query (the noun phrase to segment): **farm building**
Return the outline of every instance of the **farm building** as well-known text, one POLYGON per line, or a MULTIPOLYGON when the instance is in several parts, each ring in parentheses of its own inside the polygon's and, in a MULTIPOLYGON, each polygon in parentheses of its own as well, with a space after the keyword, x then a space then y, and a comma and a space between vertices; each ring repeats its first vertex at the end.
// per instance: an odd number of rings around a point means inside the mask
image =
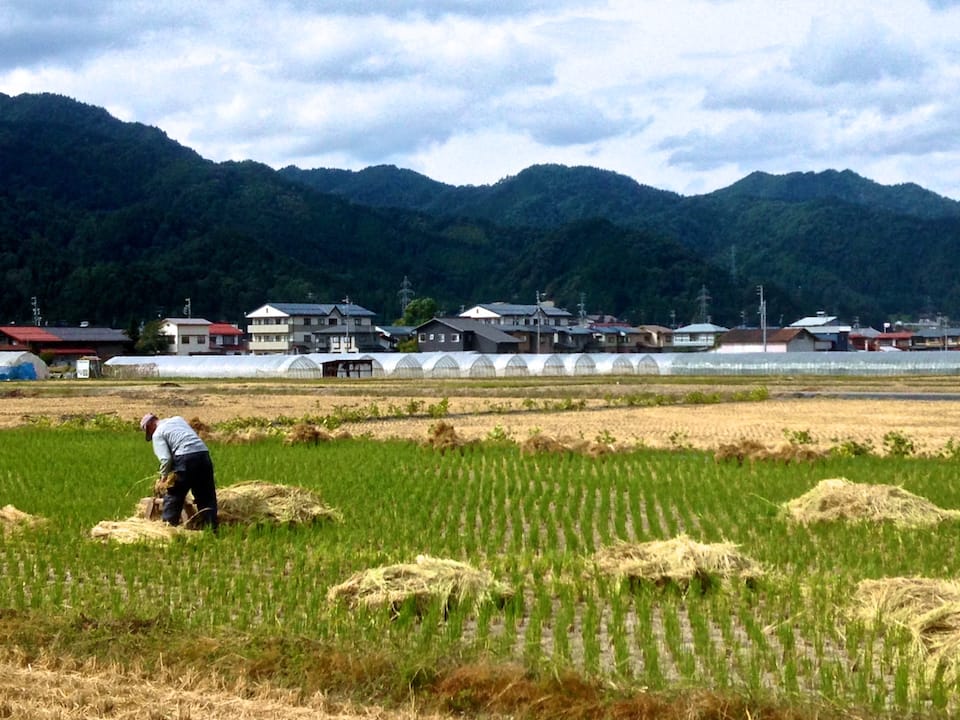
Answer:
POLYGON ((30 352, 18 351, 0 352, 0 380, 29 380, 46 379, 49 375, 47 365, 37 356, 30 352))

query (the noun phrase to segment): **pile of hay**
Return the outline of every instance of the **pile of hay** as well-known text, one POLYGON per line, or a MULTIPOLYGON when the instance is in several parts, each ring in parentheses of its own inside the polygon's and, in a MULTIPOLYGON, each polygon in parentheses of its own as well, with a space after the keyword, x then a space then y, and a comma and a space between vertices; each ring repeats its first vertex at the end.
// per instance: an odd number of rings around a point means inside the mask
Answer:
POLYGON ((195 416, 189 420, 188 424, 202 439, 206 439, 211 434, 211 427, 201 420, 199 417, 195 416))
POLYGON ((739 552, 736 545, 732 543, 705 544, 696 542, 684 534, 669 540, 632 544, 623 542, 598 550, 594 557, 599 569, 606 574, 636 582, 648 582, 659 586, 674 584, 684 587, 696 578, 704 588, 712 584, 715 579, 740 579, 751 583, 763 576, 764 572, 759 563, 739 552))
POLYGON ((324 504, 317 494, 303 488, 257 481, 250 481, 218 489, 218 516, 220 524, 305 524, 324 521, 341 522, 343 517, 340 512, 324 504))
POLYGON ((825 458, 827 453, 807 445, 790 443, 784 444, 776 449, 772 449, 753 439, 743 438, 736 442, 721 444, 714 452, 714 458, 716 462, 730 461, 735 460, 740 466, 746 461, 780 461, 785 463, 796 462, 811 462, 825 458))
POLYGON ((951 678, 957 678, 960 673, 960 581, 900 577, 860 581, 854 596, 854 616, 867 622, 879 620, 882 624, 906 629, 913 640, 915 652, 924 659, 927 671, 945 670, 951 678))
POLYGON ((92 538, 106 542, 111 541, 123 544, 130 544, 144 542, 168 542, 175 537, 194 536, 198 534, 180 527, 176 527, 160 522, 135 517, 126 520, 114 521, 101 521, 89 532, 92 538))
POLYGON ((204 436, 204 440, 209 440, 221 444, 251 444, 275 437, 279 434, 279 430, 272 428, 250 427, 240 429, 230 430, 219 429, 211 431, 204 436))
POLYGON ((36 526, 44 522, 44 519, 19 510, 11 504, 9 504, 0 509, 0 532, 11 532, 30 527, 36 526))
POLYGON ((344 582, 329 589, 327 596, 329 601, 346 601, 350 607, 389 607, 396 610, 407 601, 413 600, 418 608, 424 608, 432 599, 439 599, 448 606, 470 598, 478 603, 493 601, 501 604, 513 595, 514 591, 510 586, 495 579, 490 572, 476 569, 466 563, 422 555, 418 555, 414 563, 398 564, 365 570, 354 574, 344 582))
POLYGON ((283 442, 287 445, 307 443, 316 444, 332 440, 333 436, 324 428, 308 423, 297 423, 285 435, 283 442))
POLYGON ((559 440, 544 434, 536 433, 527 438, 520 446, 521 453, 525 455, 533 455, 543 453, 563 453, 572 451, 567 445, 559 440))
POLYGON ((430 425, 427 438, 424 442, 424 445, 443 451, 462 447, 467 443, 460 437, 451 424, 444 421, 439 421, 430 425))
POLYGON ((925 499, 911 493, 898 486, 875 484, 853 483, 843 478, 833 478, 820 481, 813 489, 796 499, 787 502, 782 506, 789 518, 801 524, 828 521, 846 520, 853 521, 888 521, 907 526, 923 526, 936 524, 944 520, 960 518, 960 511, 942 509, 925 499))
POLYGON ((583 439, 555 438, 536 432, 520 444, 520 453, 525 455, 574 453, 591 457, 601 457, 618 451, 614 444, 583 439))

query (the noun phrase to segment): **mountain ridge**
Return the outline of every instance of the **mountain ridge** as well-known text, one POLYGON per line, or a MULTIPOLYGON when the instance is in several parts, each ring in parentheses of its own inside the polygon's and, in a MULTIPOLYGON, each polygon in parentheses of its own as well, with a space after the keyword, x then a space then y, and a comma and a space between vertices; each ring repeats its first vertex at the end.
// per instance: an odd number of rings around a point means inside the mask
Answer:
POLYGON ((960 286, 944 271, 960 256, 960 204, 912 184, 884 187, 849 170, 776 176, 758 172, 711 194, 685 196, 652 187, 615 172, 586 166, 534 165, 488 186, 453 186, 395 166, 381 165, 359 170, 272 168, 254 161, 216 163, 169 139, 160 129, 114 119, 104 110, 57 95, 0 96, 0 263, 6 279, 0 290, 0 321, 28 321, 31 298, 39 298, 51 322, 99 321, 118 326, 173 312, 190 296, 196 313, 242 323, 244 314, 267 301, 334 301, 348 294, 389 322, 401 314, 396 291, 407 276, 420 296, 432 296, 447 308, 493 300, 528 302, 542 294, 569 308, 586 296, 588 309, 640 322, 683 324, 706 315, 726 326, 756 323, 756 287, 763 284, 771 317, 793 317, 819 310, 878 323, 899 314, 960 313, 960 286))

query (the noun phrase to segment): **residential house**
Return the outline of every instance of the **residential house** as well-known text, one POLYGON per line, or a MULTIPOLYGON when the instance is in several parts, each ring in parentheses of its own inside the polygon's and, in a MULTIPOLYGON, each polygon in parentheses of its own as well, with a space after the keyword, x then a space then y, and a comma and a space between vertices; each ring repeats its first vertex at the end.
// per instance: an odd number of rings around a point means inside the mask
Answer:
POLYGON ((799 352, 807 352, 814 351, 817 343, 815 336, 803 327, 789 328, 766 329, 738 328, 732 329, 722 334, 719 338, 719 345, 714 352, 721 353, 765 352, 772 353, 799 352))
POLYGON ((378 334, 380 350, 390 352, 396 351, 399 343, 409 340, 415 337, 415 328, 408 326, 402 326, 384 325, 375 327, 378 334))
POLYGON ((709 350, 715 347, 720 336, 728 331, 728 329, 708 322, 691 324, 677 328, 672 332, 672 348, 676 351, 702 351, 709 350))
POLYGON ((423 352, 444 352, 474 351, 487 354, 516 353, 524 341, 491 324, 471 319, 457 317, 455 318, 434 318, 420 325, 415 328, 419 350, 423 352))
POLYGON ((345 302, 325 304, 301 303, 268 303, 247 314, 250 351, 255 354, 278 353, 300 354, 305 353, 330 353, 376 351, 381 349, 378 332, 372 321, 376 313, 354 303, 345 302))
POLYGON ((592 338, 587 350, 592 352, 617 353, 638 352, 642 335, 640 330, 625 323, 606 323, 596 322, 588 325, 592 338))
POLYGON ((941 327, 937 328, 926 328, 917 330, 912 333, 910 349, 918 351, 942 350, 960 350, 960 328, 952 327, 941 327))
POLYGON ((39 356, 45 354, 53 357, 52 364, 74 366, 79 358, 96 356, 103 360, 132 352, 133 342, 124 331, 110 328, 83 325, 79 327, 19 326, 0 326, 0 351, 27 351, 39 356))
POLYGON ((825 351, 850 351, 849 335, 853 329, 850 324, 840 322, 836 316, 830 316, 819 310, 814 316, 808 316, 791 323, 790 327, 804 327, 813 334, 817 340, 816 350, 825 351))
POLYGON ((174 355, 185 356, 210 353, 209 330, 212 322, 201 318, 164 318, 161 324, 159 333, 168 339, 168 353, 174 355))
POLYGON ((581 351, 584 344, 589 341, 589 336, 574 324, 572 314, 561 308, 556 307, 552 301, 543 301, 530 305, 500 302, 478 304, 460 313, 458 317, 469 319, 496 326, 500 330, 522 341, 518 352, 531 353, 551 353, 561 351, 581 351))
POLYGON ((635 328, 639 332, 638 343, 638 352, 659 352, 671 349, 673 342, 673 329, 664 326, 654 325, 640 325, 635 328))
POLYGON ((249 346, 244 338, 244 333, 234 324, 219 322, 212 322, 208 328, 209 336, 209 351, 214 354, 233 355, 247 354, 249 346))

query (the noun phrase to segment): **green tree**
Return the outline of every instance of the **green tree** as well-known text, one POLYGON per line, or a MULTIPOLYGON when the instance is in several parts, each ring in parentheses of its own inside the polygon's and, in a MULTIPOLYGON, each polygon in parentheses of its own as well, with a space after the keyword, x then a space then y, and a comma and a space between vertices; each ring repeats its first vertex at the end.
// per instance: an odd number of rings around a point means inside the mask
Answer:
POLYGON ((161 332, 162 324, 162 320, 153 320, 145 324, 138 340, 135 345, 136 350, 141 353, 148 355, 152 355, 166 353, 169 349, 169 339, 161 332))
POLYGON ((403 317, 398 321, 398 325, 415 327, 430 320, 438 314, 438 304, 433 298, 425 297, 423 298, 416 298, 410 301, 404 310, 403 317))

